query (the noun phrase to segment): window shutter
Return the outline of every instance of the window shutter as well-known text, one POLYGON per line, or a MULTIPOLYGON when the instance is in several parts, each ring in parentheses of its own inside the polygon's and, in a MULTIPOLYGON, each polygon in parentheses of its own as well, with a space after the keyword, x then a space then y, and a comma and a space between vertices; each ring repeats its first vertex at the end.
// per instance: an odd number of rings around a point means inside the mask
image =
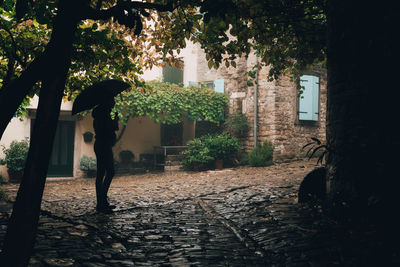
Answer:
POLYGON ((303 93, 300 97, 299 102, 299 120, 307 120, 318 121, 319 113, 319 77, 308 75, 304 75, 300 77, 300 85, 304 87, 303 93))
POLYGON ((218 79, 214 81, 214 88, 215 92, 222 93, 224 93, 224 79, 218 79))
POLYGON ((317 121, 318 121, 319 113, 319 77, 317 77, 313 76, 312 90, 312 120, 317 121))
MULTIPOLYGON (((224 93, 224 79, 218 79, 214 81, 214 88, 215 92, 220 93, 224 93)), ((219 120, 222 121, 224 120, 224 113, 223 111, 220 115, 219 120)))
POLYGON ((313 111, 313 101, 312 103, 313 97, 312 98, 313 88, 312 87, 313 83, 313 77, 308 75, 304 75, 300 77, 300 85, 305 88, 303 88, 303 92, 300 97, 299 100, 299 120, 312 120, 313 116, 312 117, 313 111))
POLYGON ((190 86, 197 86, 197 83, 192 81, 189 81, 188 84, 190 86))

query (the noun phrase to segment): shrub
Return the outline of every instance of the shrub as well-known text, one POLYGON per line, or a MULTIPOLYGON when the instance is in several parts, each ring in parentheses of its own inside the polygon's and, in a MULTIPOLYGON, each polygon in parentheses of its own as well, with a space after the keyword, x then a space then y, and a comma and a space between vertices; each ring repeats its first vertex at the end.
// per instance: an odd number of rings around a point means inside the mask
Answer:
POLYGON ((188 149, 184 151, 180 152, 183 157, 182 161, 181 162, 185 169, 190 169, 191 171, 194 167, 194 165, 199 164, 201 169, 205 167, 208 163, 214 160, 214 158, 210 156, 210 152, 208 148, 206 147, 204 142, 202 138, 197 138, 187 143, 188 149))
POLYGON ((250 165, 255 167, 264 166, 268 166, 272 165, 273 153, 274 147, 271 142, 265 141, 262 145, 255 148, 249 153, 248 160, 250 165))
POLYGON ((93 177, 97 170, 97 166, 96 161, 95 159, 86 155, 83 155, 80 160, 80 164, 79 166, 80 170, 84 171, 88 177, 93 177))
POLYGON ((181 162, 186 169, 193 169, 194 164, 200 164, 202 169, 209 167, 214 160, 226 160, 231 158, 236 155, 237 151, 240 149, 240 145, 238 141, 235 137, 232 137, 225 133, 226 134, 212 135, 206 135, 200 138, 197 138, 187 143, 188 149, 182 152, 183 158, 181 162))
POLYGON ((7 196, 1 187, 0 188, 0 200, 7 200, 8 199, 7 196))
POLYGON ((236 155, 236 154, 241 147, 236 137, 233 137, 225 133, 217 135, 207 135, 203 137, 204 142, 205 146, 209 149, 209 155, 215 159, 219 160, 223 160, 231 158, 236 155))
POLYGON ((5 182, 5 181, 1 173, 0 172, 0 200, 7 200, 7 196, 4 191, 1 187, 1 184, 4 184, 5 182))
POLYGON ((8 149, 4 145, 3 147, 3 151, 5 155, 5 158, 0 160, 0 162, 3 166, 5 164, 9 170, 14 172, 23 171, 25 167, 26 160, 28 153, 29 148, 29 144, 28 140, 26 140, 16 141, 16 140, 11 142, 11 143, 8 149))
POLYGON ((247 118, 244 114, 231 114, 226 120, 224 124, 224 128, 227 133, 233 136, 237 137, 241 137, 245 136, 248 132, 250 128, 247 118))
POLYGON ((0 172, 0 185, 6 183, 6 182, 2 174, 0 172))
POLYGON ((239 153, 238 157, 239 165, 245 166, 243 165, 249 165, 249 153, 244 152, 240 152, 242 153, 239 153))

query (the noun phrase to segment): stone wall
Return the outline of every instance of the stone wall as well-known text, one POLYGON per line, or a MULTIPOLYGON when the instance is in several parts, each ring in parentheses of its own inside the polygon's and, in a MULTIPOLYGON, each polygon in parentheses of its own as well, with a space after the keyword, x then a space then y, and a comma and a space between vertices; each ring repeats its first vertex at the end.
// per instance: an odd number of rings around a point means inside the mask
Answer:
MULTIPOLYGON (((298 94, 296 84, 287 76, 281 76, 278 80, 268 81, 267 76, 268 72, 268 68, 264 67, 259 72, 258 80, 257 123, 257 143, 259 144, 267 140, 272 142, 275 146, 274 157, 274 161, 281 161, 299 158, 303 158, 306 155, 302 148, 305 144, 311 141, 311 137, 316 137, 325 143, 326 107, 326 99, 327 93, 326 88, 326 71, 320 66, 316 66, 302 74, 314 75, 320 78, 319 121, 299 121, 298 116, 298 94)), ((240 113, 246 114, 250 124, 250 130, 247 137, 242 138, 241 142, 245 150, 248 152, 254 147, 254 86, 249 86, 247 82, 249 78, 247 74, 254 64, 254 55, 249 56, 249 58, 241 58, 236 60, 237 68, 221 66, 218 70, 212 70, 208 69, 207 61, 203 52, 199 52, 197 61, 198 65, 198 82, 211 81, 222 78, 225 80, 225 92, 229 95, 230 99, 229 114, 240 113)))

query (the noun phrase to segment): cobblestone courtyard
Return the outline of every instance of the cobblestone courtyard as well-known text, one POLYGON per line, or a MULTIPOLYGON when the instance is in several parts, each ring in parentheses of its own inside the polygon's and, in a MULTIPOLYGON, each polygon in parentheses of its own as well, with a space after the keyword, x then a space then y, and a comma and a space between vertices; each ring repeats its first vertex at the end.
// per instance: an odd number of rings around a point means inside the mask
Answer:
MULTIPOLYGON (((196 173, 190 172, 170 172, 116 177, 111 185, 110 201, 118 207, 113 214, 99 214, 95 212, 95 202, 94 179, 83 178, 75 179, 48 179, 43 200, 37 240, 30 266, 385 266, 390 260, 385 249, 380 249, 380 243, 366 231, 354 232, 324 218, 320 213, 303 208, 296 203, 298 187, 304 175, 315 167, 314 161, 298 161, 261 168, 244 167, 196 173)), ((2 244, 11 207, 11 203, 0 203, 0 241, 2 244)), ((17 185, 9 184, 3 186, 13 201, 17 190, 17 185)))

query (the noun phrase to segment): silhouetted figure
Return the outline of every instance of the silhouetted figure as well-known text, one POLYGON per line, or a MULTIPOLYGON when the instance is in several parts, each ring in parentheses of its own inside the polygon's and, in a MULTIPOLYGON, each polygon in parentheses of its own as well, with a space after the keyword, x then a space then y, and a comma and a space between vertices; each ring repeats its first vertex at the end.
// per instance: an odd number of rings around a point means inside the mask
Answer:
POLYGON ((99 212, 110 213, 115 206, 108 203, 107 194, 111 183, 115 173, 114 166, 114 161, 112 148, 116 142, 116 136, 115 131, 118 130, 118 118, 112 119, 110 113, 115 103, 114 98, 109 101, 102 103, 95 108, 92 113, 95 136, 94 150, 96 155, 97 163, 96 188, 97 205, 96 210, 99 212))
POLYGON ((321 202, 324 200, 326 193, 326 171, 325 167, 316 168, 306 175, 299 187, 298 200, 299 203, 312 202, 321 202))

